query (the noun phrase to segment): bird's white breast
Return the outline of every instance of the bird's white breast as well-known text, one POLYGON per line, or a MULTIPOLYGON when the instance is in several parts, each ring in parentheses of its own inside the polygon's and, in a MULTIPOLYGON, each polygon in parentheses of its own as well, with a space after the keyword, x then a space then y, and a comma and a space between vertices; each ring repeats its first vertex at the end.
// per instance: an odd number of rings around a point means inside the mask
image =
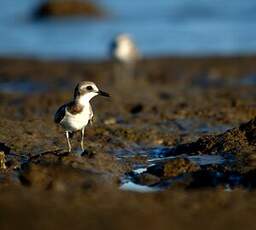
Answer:
POLYGON ((93 115, 91 110, 90 105, 88 107, 84 107, 82 111, 81 112, 76 114, 71 114, 66 108, 66 113, 64 118, 63 119, 60 123, 66 131, 70 131, 71 132, 75 131, 80 130, 86 126, 93 115))

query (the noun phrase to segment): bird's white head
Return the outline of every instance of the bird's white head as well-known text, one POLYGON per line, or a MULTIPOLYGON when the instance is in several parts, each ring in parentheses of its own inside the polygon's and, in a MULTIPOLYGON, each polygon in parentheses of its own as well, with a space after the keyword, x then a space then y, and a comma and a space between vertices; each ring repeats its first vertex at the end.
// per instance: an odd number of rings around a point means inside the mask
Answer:
POLYGON ((79 83, 78 83, 75 89, 74 94, 74 98, 78 103, 82 105, 86 105, 92 98, 98 95, 107 97, 111 96, 109 94, 103 91, 99 90, 95 83, 87 81, 83 81, 79 83))
POLYGON ((133 46, 134 46, 134 43, 130 35, 128 34, 121 34, 116 37, 116 42, 117 46, 121 47, 126 48, 133 46))

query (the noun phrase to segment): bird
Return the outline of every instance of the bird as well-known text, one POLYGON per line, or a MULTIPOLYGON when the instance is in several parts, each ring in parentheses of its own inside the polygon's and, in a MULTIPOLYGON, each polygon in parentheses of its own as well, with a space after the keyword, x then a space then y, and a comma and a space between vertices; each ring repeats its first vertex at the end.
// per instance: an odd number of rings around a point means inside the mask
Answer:
POLYGON ((92 123, 93 115, 92 106, 91 108, 90 101, 91 99, 98 95, 106 97, 110 97, 111 96, 107 93, 99 89, 94 82, 86 81, 82 81, 76 85, 74 92, 73 100, 61 106, 56 112, 54 116, 54 122, 59 125, 64 129, 68 147, 68 152, 72 152, 72 147, 70 142, 70 138, 73 133, 77 131, 81 131, 81 139, 80 143, 82 151, 84 152, 84 136, 85 128, 88 123, 92 123))
POLYGON ((130 35, 125 33, 121 33, 115 37, 111 43, 110 48, 110 54, 113 61, 113 65, 114 81, 117 83, 122 85, 133 84, 134 82, 137 68, 137 63, 141 57, 141 56, 137 47, 135 43, 130 35))
POLYGON ((137 47, 135 43, 129 34, 128 34, 123 33, 116 36, 111 44, 110 49, 111 54, 112 58, 119 62, 123 64, 132 64, 139 60, 141 56, 137 47))

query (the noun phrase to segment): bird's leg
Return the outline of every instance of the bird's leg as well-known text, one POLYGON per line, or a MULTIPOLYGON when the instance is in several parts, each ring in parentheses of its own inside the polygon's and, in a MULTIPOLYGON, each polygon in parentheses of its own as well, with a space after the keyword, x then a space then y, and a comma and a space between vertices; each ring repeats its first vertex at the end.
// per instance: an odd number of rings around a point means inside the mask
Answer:
POLYGON ((82 151, 84 151, 84 133, 85 129, 84 126, 81 130, 81 144, 80 142, 81 146, 82 151))
POLYGON ((135 80, 135 63, 131 62, 132 63, 127 63, 126 68, 127 74, 127 78, 130 80, 135 80))
POLYGON ((69 133, 67 130, 65 133, 67 141, 68 147, 68 152, 71 152, 71 144, 69 138, 69 133))
POLYGON ((114 63, 114 79, 115 83, 119 83, 120 81, 120 76, 122 79, 123 75, 122 77, 121 63, 120 63, 116 61, 114 63))

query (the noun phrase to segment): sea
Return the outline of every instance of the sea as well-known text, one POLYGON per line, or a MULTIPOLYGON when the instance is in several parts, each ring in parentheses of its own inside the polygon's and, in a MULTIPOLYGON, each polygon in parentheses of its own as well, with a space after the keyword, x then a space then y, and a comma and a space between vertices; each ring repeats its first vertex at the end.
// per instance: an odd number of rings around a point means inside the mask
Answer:
POLYGON ((0 56, 15 57, 29 57, 43 59, 105 59, 109 57, 109 47, 114 37, 120 33, 127 33, 134 39, 143 56, 147 57, 170 56, 200 56, 253 55, 256 51, 256 1, 250 0, 96 0, 92 1, 107 12, 107 16, 102 18, 69 17, 65 18, 53 18, 37 20, 33 16, 35 11, 42 4, 43 0, 0 0, 0 56))

